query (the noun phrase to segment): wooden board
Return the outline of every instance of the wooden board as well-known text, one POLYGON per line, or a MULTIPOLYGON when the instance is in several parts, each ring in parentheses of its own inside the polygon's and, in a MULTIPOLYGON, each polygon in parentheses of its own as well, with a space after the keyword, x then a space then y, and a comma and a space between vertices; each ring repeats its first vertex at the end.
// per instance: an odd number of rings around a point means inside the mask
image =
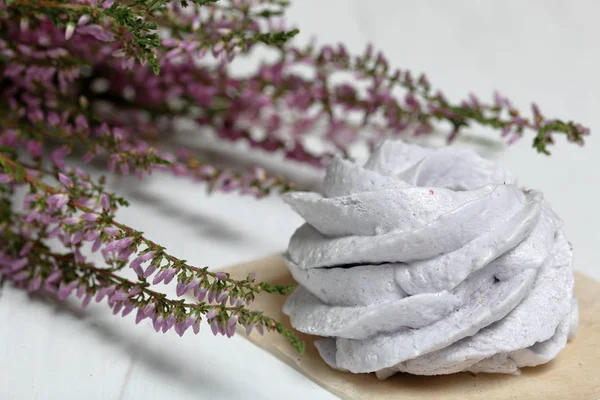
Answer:
MULTIPOLYGON (((400 400, 441 399, 532 400, 536 399, 553 400, 575 399, 580 400, 600 400, 600 283, 581 274, 576 274, 576 293, 580 307, 580 328, 577 336, 556 359, 545 365, 524 369, 521 376, 490 374, 475 375, 467 373, 431 377, 397 374, 385 381, 379 381, 374 374, 353 374, 333 370, 322 361, 313 343, 316 337, 300 333, 297 334, 307 343, 305 354, 298 354, 280 335, 266 332, 263 337, 254 332, 247 339, 295 368, 320 385, 343 399, 359 400, 400 400)), ((245 278, 249 272, 256 271, 258 280, 281 284, 295 283, 278 255, 225 269, 236 278, 245 278)), ((268 315, 289 325, 289 320, 281 311, 286 297, 261 293, 253 304, 254 308, 262 310, 268 315)))

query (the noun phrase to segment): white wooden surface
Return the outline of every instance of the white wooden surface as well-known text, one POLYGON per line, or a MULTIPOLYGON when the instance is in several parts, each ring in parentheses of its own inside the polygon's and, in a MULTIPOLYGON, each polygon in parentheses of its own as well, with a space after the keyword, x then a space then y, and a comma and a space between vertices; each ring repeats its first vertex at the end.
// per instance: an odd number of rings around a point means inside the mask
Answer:
MULTIPOLYGON (((321 43, 344 40, 354 52, 360 52, 369 40, 385 51, 393 65, 427 72, 435 87, 442 88, 450 98, 462 97, 471 90, 484 96, 499 88, 521 107, 528 107, 528 100, 536 100, 547 115, 582 121, 595 129, 599 127, 600 57, 598 50, 600 4, 593 1, 558 0, 477 2, 473 1, 337 0, 294 0, 289 16, 302 29, 304 39, 317 34, 321 43)), ((33 298, 8 286, 0 293, 0 400, 75 399, 129 400, 176 399, 331 399, 336 398, 242 338, 215 339, 205 330, 198 336, 178 337, 175 333, 155 334, 148 323, 134 324, 133 317, 117 319, 101 305, 93 305, 86 311, 33 298)), ((205 196, 204 188, 160 175, 137 186, 115 181, 114 189, 132 199, 132 206, 120 214, 122 220, 146 232, 150 238, 166 246, 169 251, 197 265, 220 267, 262 256, 283 249, 300 220, 277 197, 259 201, 234 195, 205 196)), ((600 218, 597 210, 600 160, 600 132, 595 132, 583 149, 560 141, 550 157, 533 154, 529 138, 495 156, 520 176, 521 184, 543 190, 557 212, 564 218, 568 236, 574 245, 576 268, 600 280, 600 271, 596 259, 600 218)))

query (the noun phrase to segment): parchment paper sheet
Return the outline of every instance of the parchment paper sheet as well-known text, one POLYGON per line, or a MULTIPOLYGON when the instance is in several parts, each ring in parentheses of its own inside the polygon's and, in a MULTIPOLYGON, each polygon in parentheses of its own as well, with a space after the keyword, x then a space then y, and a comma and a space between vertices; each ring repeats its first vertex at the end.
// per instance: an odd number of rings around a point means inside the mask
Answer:
MULTIPOLYGON (((600 283, 581 274, 576 274, 576 295, 579 301, 580 313, 580 328, 577 336, 556 359, 548 364, 532 368, 524 368, 521 376, 513 376, 485 374, 475 375, 468 373, 429 377, 398 374, 384 381, 379 381, 374 374, 356 374, 339 372, 330 368, 321 360, 313 343, 316 337, 297 333, 306 343, 306 352, 300 355, 281 337, 275 333, 266 332, 263 337, 254 331, 248 338, 242 328, 238 333, 298 370, 312 380, 343 399, 356 400, 402 400, 439 399, 534 400, 538 399, 551 400, 600 400, 600 283)), ((224 269, 237 278, 245 278, 249 272, 256 271, 258 280, 282 284, 294 283, 280 256, 276 255, 224 269)), ((262 310, 268 315, 289 325, 289 320, 281 311, 285 298, 277 295, 260 294, 252 307, 262 310)))

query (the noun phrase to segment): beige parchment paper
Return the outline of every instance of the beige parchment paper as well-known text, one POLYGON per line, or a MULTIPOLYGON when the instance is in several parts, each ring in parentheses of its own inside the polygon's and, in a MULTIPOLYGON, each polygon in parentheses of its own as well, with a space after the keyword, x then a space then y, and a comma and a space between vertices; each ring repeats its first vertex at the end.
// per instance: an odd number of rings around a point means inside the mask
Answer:
MULTIPOLYGON (((321 359, 313 343, 316 337, 298 332, 298 336, 306 342, 306 352, 300 355, 281 337, 275 333, 266 332, 263 337, 254 332, 248 337, 242 327, 238 333, 293 367, 315 382, 343 399, 356 400, 404 400, 437 399, 534 400, 538 399, 551 400, 600 400, 600 283, 581 274, 577 274, 575 291, 579 301, 580 313, 580 328, 576 337, 557 358, 548 364, 532 368, 524 368, 521 376, 464 373, 431 377, 397 374, 385 381, 379 381, 374 374, 355 374, 336 371, 327 366, 321 359)), ((224 269, 235 278, 245 278, 250 271, 255 271, 259 280, 277 284, 293 284, 293 280, 279 254, 224 269)), ((285 297, 276 295, 260 294, 252 306, 289 326, 289 320, 281 311, 285 297)))

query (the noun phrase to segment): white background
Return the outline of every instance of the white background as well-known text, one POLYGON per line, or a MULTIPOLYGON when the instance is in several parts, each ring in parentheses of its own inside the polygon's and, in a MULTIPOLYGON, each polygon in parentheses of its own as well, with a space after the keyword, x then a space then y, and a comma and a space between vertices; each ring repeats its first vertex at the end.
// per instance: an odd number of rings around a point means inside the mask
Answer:
MULTIPOLYGON (((434 86, 442 89, 450 99, 463 98, 470 90, 487 99, 498 88, 522 108, 527 108, 530 100, 536 100, 546 115, 583 122, 593 129, 585 148, 559 141, 550 157, 535 154, 529 137, 507 149, 491 154, 520 177, 522 185, 542 190, 565 223, 567 233, 574 246, 576 268, 600 280, 600 269, 596 264, 600 220, 597 209, 600 157, 599 121, 600 57, 598 50, 600 4, 592 1, 492 1, 294 0, 288 17, 302 29, 302 39, 317 34, 320 43, 345 42, 353 52, 361 52, 368 41, 383 49, 394 66, 427 72, 434 86)), ((33 298, 8 286, 0 293, 0 400, 59 399, 146 400, 159 399, 332 399, 336 398, 289 367, 240 338, 226 339, 214 338, 205 330, 198 336, 179 337, 173 332, 156 335, 147 322, 134 326, 133 317, 117 319, 102 305, 93 305, 85 311, 33 298)), ((146 232, 149 237, 166 246, 170 252, 200 266, 219 267, 263 256, 284 249, 291 233, 301 222, 279 199, 256 200, 230 195, 205 196, 204 187, 168 177, 156 176, 136 186, 116 181, 113 188, 132 199, 132 206, 120 214, 122 220, 146 232)))

